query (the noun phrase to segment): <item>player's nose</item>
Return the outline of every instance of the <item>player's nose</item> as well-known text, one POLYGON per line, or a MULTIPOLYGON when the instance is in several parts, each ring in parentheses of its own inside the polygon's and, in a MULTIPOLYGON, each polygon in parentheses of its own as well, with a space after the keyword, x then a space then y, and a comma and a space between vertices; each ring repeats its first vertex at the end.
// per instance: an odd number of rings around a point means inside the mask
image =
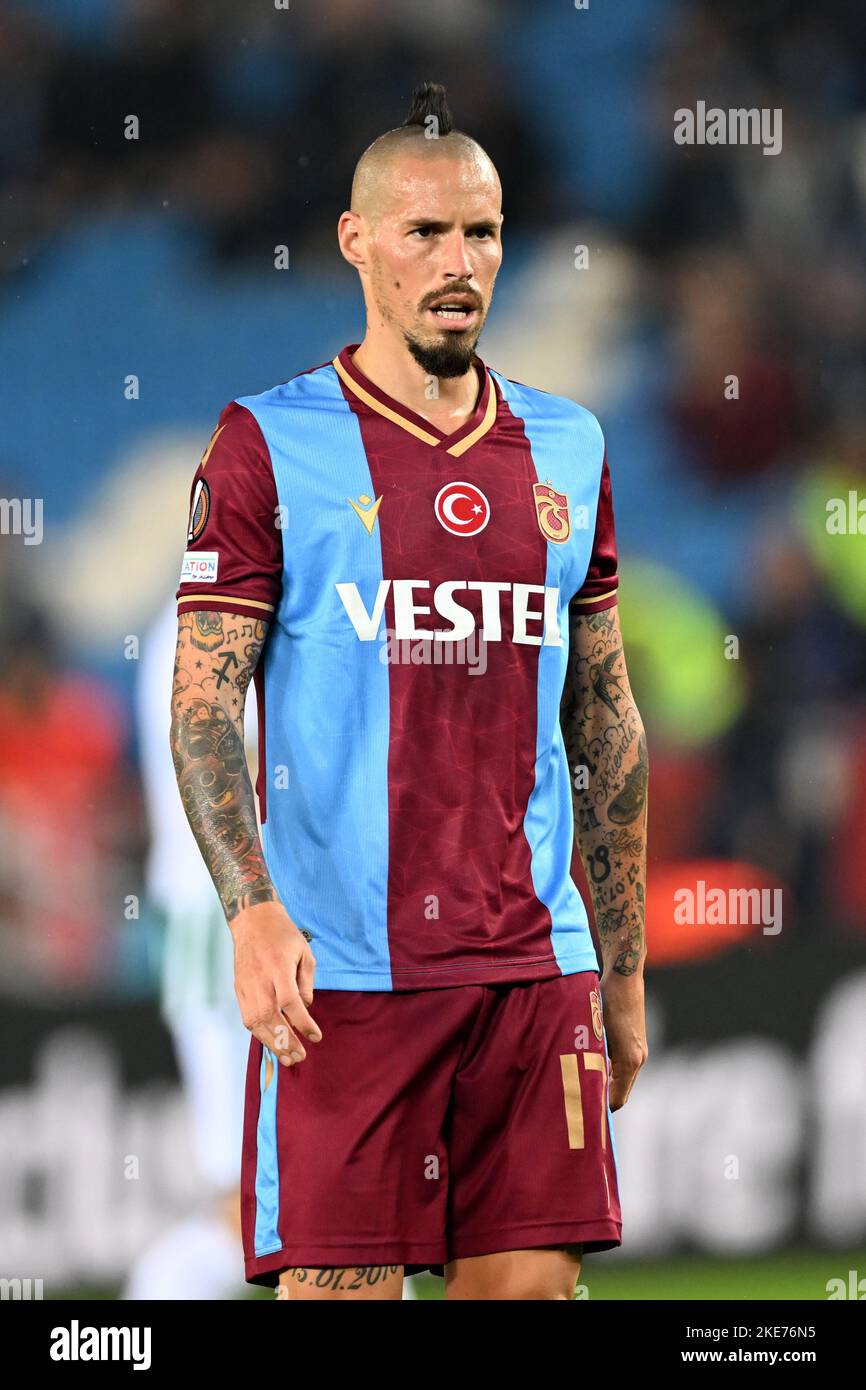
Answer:
POLYGON ((444 274, 449 277, 469 280, 473 274, 473 267, 466 238, 460 229, 455 229, 446 239, 443 246, 443 260, 442 269, 444 274))

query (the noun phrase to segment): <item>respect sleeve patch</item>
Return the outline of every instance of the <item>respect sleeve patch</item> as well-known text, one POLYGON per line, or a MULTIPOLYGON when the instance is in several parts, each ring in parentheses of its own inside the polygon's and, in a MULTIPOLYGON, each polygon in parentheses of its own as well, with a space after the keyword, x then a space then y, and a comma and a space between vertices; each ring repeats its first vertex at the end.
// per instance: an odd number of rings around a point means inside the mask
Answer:
POLYGON ((213 551, 202 551, 192 552, 188 551, 184 554, 180 580, 181 585, 188 582, 205 583, 212 583, 217 580, 219 552, 213 551))

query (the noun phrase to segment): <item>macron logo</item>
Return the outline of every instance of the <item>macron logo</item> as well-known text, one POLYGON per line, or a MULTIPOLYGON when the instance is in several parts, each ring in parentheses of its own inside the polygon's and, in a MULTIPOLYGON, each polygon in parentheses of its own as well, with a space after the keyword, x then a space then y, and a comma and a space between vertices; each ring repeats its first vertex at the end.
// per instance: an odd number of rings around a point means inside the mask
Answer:
POLYGON ((337 583, 336 588, 355 631, 361 641, 375 641, 381 624, 389 591, 393 590, 394 636, 397 641, 432 638, 444 642, 466 641, 478 628, 474 614, 456 600, 460 591, 478 591, 481 596, 481 641, 502 642, 501 595, 510 592, 512 599, 512 641, 517 644, 563 646, 558 621, 559 588, 554 586, 488 581, 446 581, 437 585, 431 594, 415 591, 430 591, 430 582, 422 580, 382 580, 379 584, 372 611, 368 612, 355 583, 337 583), (452 625, 442 629, 416 628, 416 615, 429 615, 432 611, 452 625), (423 602, 423 598, 432 599, 432 606, 423 602))
POLYGON ((151 1365, 151 1327, 101 1327, 87 1326, 81 1327, 77 1319, 73 1319, 69 1327, 61 1326, 53 1328, 51 1334, 50 1357, 56 1361, 132 1361, 134 1371, 149 1369, 151 1365))

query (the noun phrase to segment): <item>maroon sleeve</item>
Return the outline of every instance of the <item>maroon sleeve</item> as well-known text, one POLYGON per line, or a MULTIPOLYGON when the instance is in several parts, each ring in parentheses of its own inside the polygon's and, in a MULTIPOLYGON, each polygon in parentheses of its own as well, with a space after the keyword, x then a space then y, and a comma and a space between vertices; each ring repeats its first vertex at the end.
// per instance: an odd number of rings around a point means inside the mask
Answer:
POLYGON ((237 612, 267 620, 271 617, 279 601, 282 579, 282 535, 278 522, 278 498, 268 448, 255 417, 247 408, 232 401, 224 408, 192 482, 186 549, 177 596, 179 614, 193 610, 219 610, 237 612))
POLYGON ((584 583, 570 601, 580 613, 596 613, 613 606, 617 603, 618 578, 617 573, 617 557, 610 477, 605 449, 601 473, 595 532, 590 562, 584 583))

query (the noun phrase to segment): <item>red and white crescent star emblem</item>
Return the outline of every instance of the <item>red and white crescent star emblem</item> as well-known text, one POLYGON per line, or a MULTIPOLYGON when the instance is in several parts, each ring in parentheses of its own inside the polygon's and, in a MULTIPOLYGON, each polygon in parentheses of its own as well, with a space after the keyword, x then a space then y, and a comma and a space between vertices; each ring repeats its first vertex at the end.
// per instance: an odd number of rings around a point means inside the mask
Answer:
POLYGON ((434 508, 437 519, 448 532, 455 535, 475 535, 484 529, 490 518, 490 506, 486 497, 476 485, 466 482, 450 482, 441 488, 435 499, 434 508))

